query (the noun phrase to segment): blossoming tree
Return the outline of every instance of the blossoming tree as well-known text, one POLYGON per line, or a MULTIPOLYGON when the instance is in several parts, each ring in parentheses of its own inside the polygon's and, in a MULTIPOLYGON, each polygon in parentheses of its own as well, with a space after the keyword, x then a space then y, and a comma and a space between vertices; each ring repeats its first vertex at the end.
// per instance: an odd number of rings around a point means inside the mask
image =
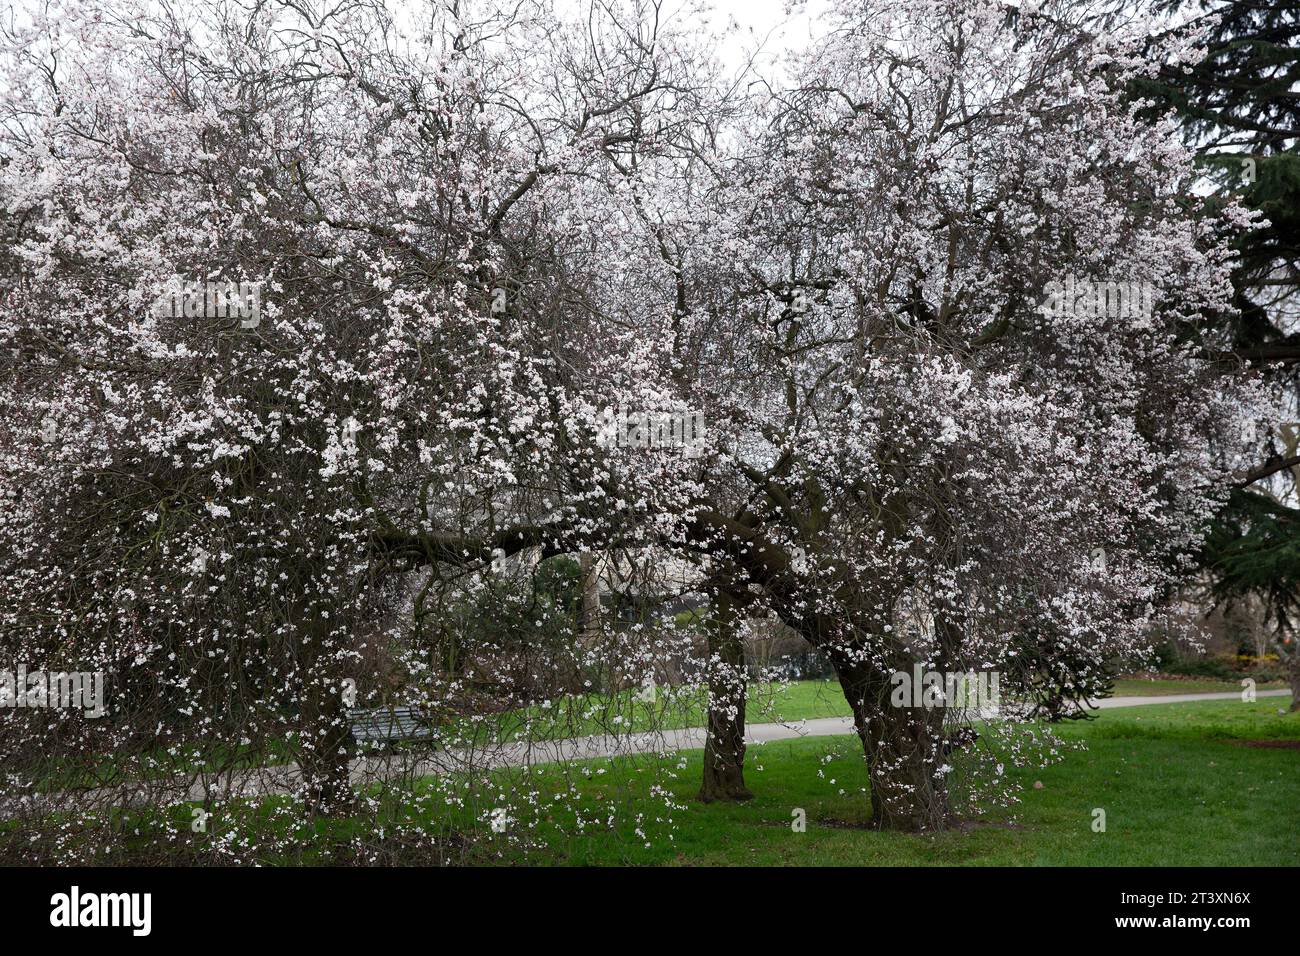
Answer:
MULTIPOLYGON (((1196 543, 1218 469, 1198 438, 1230 421, 1239 402, 1178 333, 1204 308, 1224 306, 1228 253, 1192 209, 1190 163, 1170 124, 1143 122, 1121 96, 1126 78, 1149 67, 1140 22, 1098 34, 1065 4, 1012 14, 997 2, 839 2, 821 39, 777 89, 727 82, 689 21, 663 22, 650 2, 603 3, 571 20, 538 3, 497 11, 392 12, 377 3, 336 10, 218 3, 122 12, 91 0, 12 28, 4 63, 1 271, 9 281, 0 335, 0 540, 5 653, 49 666, 92 662, 110 674, 115 715, 101 725, 32 719, 9 725, 5 753, 121 754, 113 779, 157 777, 162 755, 290 757, 304 806, 327 812, 356 805, 345 686, 377 694, 376 646, 391 653, 411 698, 463 715, 462 678, 412 628, 427 595, 471 589, 505 559, 650 547, 697 563, 711 596, 705 798, 744 797, 744 617, 773 613, 833 660, 865 753, 877 826, 912 830, 945 826, 953 812, 948 776, 975 738, 958 709, 891 706, 894 673, 996 671, 1023 715, 1058 714, 1103 687, 1109 660, 1142 650, 1144 625, 1196 543), (698 454, 625 448, 601 435, 602 411, 622 407, 702 412, 709 438, 698 454), (257 313, 219 314, 208 283, 258 283, 257 313), (152 303, 180 278, 203 308, 156 310, 152 303), (1069 280, 1089 294, 1044 309, 1045 288, 1069 280), (1135 282, 1150 294, 1118 303, 1103 290, 1135 282)), ((640 631, 623 652, 650 664, 666 645, 640 631)), ((7 795, 31 795, 35 779, 18 770, 7 795)))

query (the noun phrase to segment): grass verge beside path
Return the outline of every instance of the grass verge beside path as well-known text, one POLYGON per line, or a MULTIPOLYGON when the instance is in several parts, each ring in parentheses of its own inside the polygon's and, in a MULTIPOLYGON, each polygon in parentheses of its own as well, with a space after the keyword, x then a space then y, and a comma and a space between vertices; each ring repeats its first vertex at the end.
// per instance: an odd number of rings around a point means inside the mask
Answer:
MULTIPOLYGON (((672 792, 688 809, 677 814, 675 839, 641 847, 629 834, 557 839, 557 846, 546 858, 531 857, 530 862, 661 865, 900 865, 1207 866, 1300 865, 1300 714, 1278 714, 1287 697, 1247 704, 1235 701, 1186 703, 1104 711, 1096 720, 1072 722, 1058 728, 1062 738, 1087 741, 1088 750, 1069 753, 1062 763, 1041 770, 1009 771, 1025 788, 1016 812, 1001 809, 952 831, 926 836, 868 831, 869 806, 858 790, 867 778, 852 737, 777 742, 750 748, 746 777, 756 799, 741 805, 700 805, 693 800, 700 776, 700 753, 689 753, 672 792), (791 831, 794 809, 806 811, 807 831, 791 831), (1106 832, 1092 832, 1095 808, 1106 812, 1106 832), (821 763, 833 749, 842 755, 821 763)), ((609 776, 592 776, 579 789, 595 806, 617 786, 609 776)))

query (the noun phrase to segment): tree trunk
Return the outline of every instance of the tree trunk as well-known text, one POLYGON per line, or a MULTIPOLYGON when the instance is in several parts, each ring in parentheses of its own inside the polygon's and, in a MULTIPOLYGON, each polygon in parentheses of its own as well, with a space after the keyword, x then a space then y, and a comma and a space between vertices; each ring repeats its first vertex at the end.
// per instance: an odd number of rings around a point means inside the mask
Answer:
POLYGON ((1300 711, 1300 648, 1293 648, 1289 656, 1283 656, 1287 663, 1288 678, 1292 697, 1290 712, 1300 711))
POLYGON ((708 627, 709 679, 709 703, 702 787, 698 798, 705 802, 721 800, 736 801, 751 799, 753 795, 745 786, 743 775, 746 689, 745 648, 740 631, 737 604, 731 595, 720 589, 715 598, 714 611, 708 627))
POLYGON ((580 638, 584 645, 590 647, 596 643, 601 633, 601 612, 599 592, 599 578, 596 568, 595 555, 584 551, 580 556, 581 582, 581 605, 580 638))
POLYGON ((836 671, 853 713, 855 728, 862 742, 869 773, 874 829, 917 832, 945 829, 950 819, 949 798, 944 778, 935 772, 944 762, 943 737, 943 709, 891 706, 889 675, 859 663, 836 660, 836 671))
POLYGON ((330 688, 324 679, 318 678, 307 686, 302 715, 300 757, 305 801, 312 812, 324 815, 343 815, 352 811, 357 802, 350 780, 348 743, 349 721, 339 688, 330 688))
POLYGON ((349 742, 350 723, 343 697, 343 683, 327 672, 327 660, 329 627, 327 620, 314 617, 304 624, 304 638, 299 653, 305 679, 299 736, 298 761, 302 776, 304 801, 311 812, 326 815, 345 815, 356 807, 356 795, 351 786, 349 742))

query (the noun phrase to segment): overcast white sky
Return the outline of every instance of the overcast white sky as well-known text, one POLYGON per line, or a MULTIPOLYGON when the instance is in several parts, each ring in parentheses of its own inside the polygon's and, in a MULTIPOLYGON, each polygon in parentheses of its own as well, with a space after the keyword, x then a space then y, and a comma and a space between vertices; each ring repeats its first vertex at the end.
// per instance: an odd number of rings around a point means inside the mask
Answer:
POLYGON ((711 0, 715 10, 715 22, 720 28, 732 18, 741 29, 729 39, 720 56, 728 66, 737 67, 743 63, 748 50, 761 48, 763 52, 758 62, 762 73, 768 73, 786 51, 807 45, 813 20, 828 6, 827 0, 801 0, 791 12, 787 13, 788 0, 711 0))
MULTIPOLYGON (((713 32, 721 32, 732 19, 739 28, 728 36, 727 41, 719 51, 719 57, 726 66, 734 70, 745 64, 749 51, 757 49, 762 51, 755 63, 760 73, 770 76, 786 51, 804 46, 808 43, 812 21, 830 5, 828 0, 746 0, 707 0, 713 8, 710 27, 713 32)), ((688 4, 683 0, 665 0, 663 10, 665 18, 678 18, 688 16, 680 12, 688 4)), ((575 7, 584 4, 587 0, 556 0, 557 5, 572 3, 575 7)))

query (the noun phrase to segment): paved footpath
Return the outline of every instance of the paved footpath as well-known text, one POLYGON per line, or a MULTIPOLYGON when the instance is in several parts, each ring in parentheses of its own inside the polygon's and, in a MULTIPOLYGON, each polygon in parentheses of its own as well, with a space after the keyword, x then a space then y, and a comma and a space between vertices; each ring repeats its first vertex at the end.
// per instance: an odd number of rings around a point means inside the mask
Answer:
MULTIPOLYGON (((512 742, 489 750, 466 751, 456 750, 440 751, 416 763, 397 767, 391 759, 367 763, 363 760, 353 761, 353 778, 358 782, 375 775, 377 763, 384 766, 383 776, 403 775, 415 777, 456 772, 468 769, 484 770, 496 768, 702 749, 705 744, 706 729, 698 727, 654 732, 595 736, 547 741, 512 742)), ((783 723, 751 724, 746 729, 746 742, 755 744, 808 737, 834 736, 854 733, 850 717, 830 717, 783 723)), ((1095 703, 1096 709, 1199 701, 1240 699, 1240 692, 1110 698, 1095 703)), ((297 768, 293 765, 275 770, 280 779, 272 784, 274 791, 290 787, 296 779, 297 768)), ((1259 698, 1290 695, 1288 690, 1258 691, 1259 698)), ((258 788, 268 783, 264 775, 259 775, 258 788)))
MULTIPOLYGON (((416 762, 388 757, 355 759, 351 765, 351 777, 358 786, 381 779, 414 779, 425 776, 517 766, 703 749, 706 731, 702 728, 512 743, 484 750, 441 750, 416 762)), ((177 779, 176 787, 168 787, 170 799, 201 802, 208 798, 255 797, 292 792, 301 781, 298 766, 291 764, 235 773, 220 780, 177 779)), ((759 723, 746 727, 746 741, 755 744, 809 737, 835 736, 854 733, 850 717, 829 717, 782 723, 759 723)), ((140 805, 158 801, 158 793, 146 794, 143 788, 121 787, 34 798, 39 810, 86 808, 110 805, 140 805)), ((1187 702, 1240 699, 1240 692, 1112 697, 1093 704, 1098 709, 1187 702)), ((1258 691, 1258 698, 1289 696, 1289 690, 1258 691)), ((0 819, 13 815, 15 807, 0 805, 0 819)))

